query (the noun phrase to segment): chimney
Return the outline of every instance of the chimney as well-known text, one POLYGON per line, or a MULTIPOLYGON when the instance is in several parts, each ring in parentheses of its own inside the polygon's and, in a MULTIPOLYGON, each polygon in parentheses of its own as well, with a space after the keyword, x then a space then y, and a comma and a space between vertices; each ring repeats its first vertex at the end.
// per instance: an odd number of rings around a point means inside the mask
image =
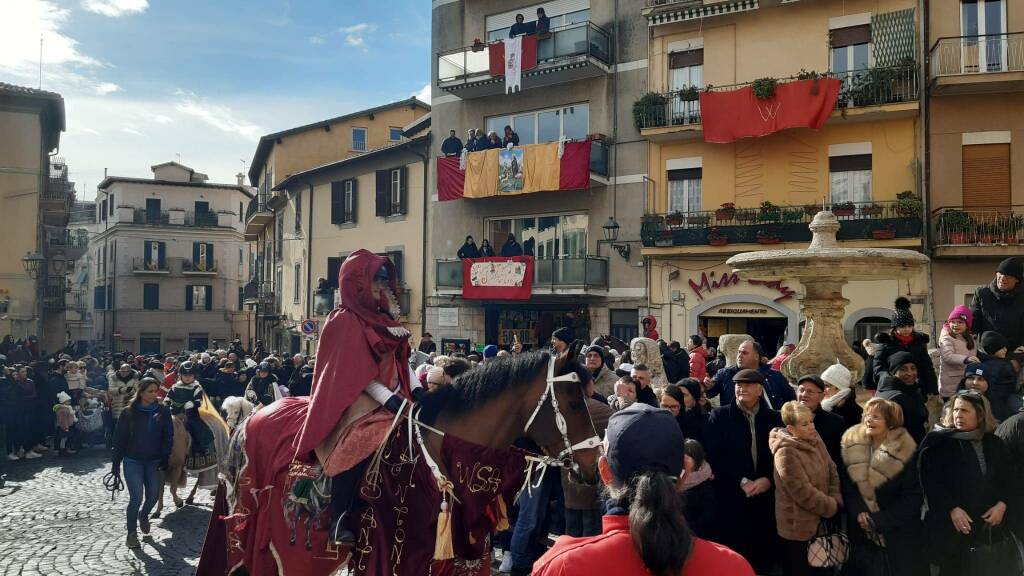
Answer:
POLYGON ((242 172, 238 172, 236 176, 237 185, 242 186, 246 185, 245 184, 245 176, 242 172))

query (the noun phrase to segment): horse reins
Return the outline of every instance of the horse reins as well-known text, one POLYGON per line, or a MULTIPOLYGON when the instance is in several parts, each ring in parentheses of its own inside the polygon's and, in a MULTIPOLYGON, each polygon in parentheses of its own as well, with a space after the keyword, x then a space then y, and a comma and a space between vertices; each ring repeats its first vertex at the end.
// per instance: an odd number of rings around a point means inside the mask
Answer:
POLYGON ((117 492, 124 490, 124 484, 120 475, 113 472, 113 471, 106 474, 102 479, 105 490, 111 492, 111 500, 113 503, 117 492))

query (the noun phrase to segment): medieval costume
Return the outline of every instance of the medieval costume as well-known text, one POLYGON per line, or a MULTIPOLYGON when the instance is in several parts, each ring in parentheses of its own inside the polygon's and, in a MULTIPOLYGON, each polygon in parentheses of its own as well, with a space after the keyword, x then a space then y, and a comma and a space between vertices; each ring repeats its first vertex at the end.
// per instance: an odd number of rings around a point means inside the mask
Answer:
MULTIPOLYGON (((185 468, 188 472, 199 476, 199 486, 212 487, 217 485, 217 476, 218 454, 225 453, 228 441, 226 425, 213 408, 202 386, 196 380, 186 384, 180 379, 168 391, 165 401, 174 416, 185 415, 185 427, 191 439, 190 450, 186 458, 185 468)), ((179 374, 192 374, 194 369, 189 362, 185 362, 179 374)))

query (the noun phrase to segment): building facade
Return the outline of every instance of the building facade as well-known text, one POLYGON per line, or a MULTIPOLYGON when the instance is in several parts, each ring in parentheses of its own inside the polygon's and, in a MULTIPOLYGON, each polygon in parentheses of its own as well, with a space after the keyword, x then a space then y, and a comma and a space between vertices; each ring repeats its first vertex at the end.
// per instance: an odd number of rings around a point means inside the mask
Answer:
POLYGON ((441 144, 451 128, 463 139, 468 129, 495 131, 501 138, 505 125, 516 131, 525 155, 542 154, 534 145, 584 143, 590 147, 589 177, 585 185, 562 190, 560 184, 536 186, 531 193, 448 200, 439 196, 438 172, 432 166, 430 178, 426 319, 425 326, 439 344, 476 348, 489 343, 508 349, 517 338, 526 347, 545 346, 552 332, 561 326, 572 327, 580 339, 610 333, 626 340, 638 335, 640 317, 647 313, 646 278, 648 271, 640 251, 640 222, 647 171, 645 142, 629 120, 631 103, 639 97, 647 80, 647 32, 639 13, 644 4, 639 0, 601 3, 584 0, 528 1, 464 0, 432 4, 432 129, 437 136, 431 144, 431 156, 442 157, 441 144), (531 293, 527 301, 464 299, 462 264, 456 255, 466 236, 473 236, 478 245, 486 238, 498 253, 510 233, 536 258, 531 293), (507 94, 503 78, 490 74, 491 51, 505 49, 497 41, 507 39, 517 14, 523 14, 529 33, 523 45, 536 46, 536 66, 522 70, 519 88, 507 94), (537 8, 544 8, 549 21, 548 30, 537 30, 537 8))
MULTIPOLYGON (((396 102, 267 135, 260 139, 248 175, 257 191, 245 214, 245 237, 253 246, 252 274, 244 289, 245 306, 256 315, 256 328, 253 339, 262 341, 266 349, 294 353, 312 349, 316 334, 304 335, 300 330, 301 320, 313 318, 313 296, 318 276, 329 276, 326 258, 370 246, 371 239, 353 234, 317 238, 308 233, 310 225, 319 235, 331 225, 329 220, 319 221, 331 214, 318 212, 329 207, 330 192, 311 193, 301 185, 287 190, 279 184, 298 174, 401 144, 408 140, 403 134, 404 128, 430 112, 430 107, 414 98, 396 102), (310 209, 310 194, 323 198, 324 205, 310 209), (317 259, 310 257, 316 249, 317 259)), ((372 204, 370 195, 359 206, 367 210, 372 204)))
POLYGON ((68 181, 66 164, 56 154, 59 149, 61 133, 65 130, 64 98, 55 93, 0 83, 0 176, 0 226, 4 231, 3 249, 0 253, 0 336, 10 335, 17 340, 38 335, 40 350, 55 351, 65 346, 64 305, 66 255, 64 241, 70 208, 74 201, 74 184, 68 181))
POLYGON ((1008 0, 962 1, 930 3, 928 39, 929 53, 927 119, 928 156, 927 167, 927 202, 931 217, 930 237, 936 329, 956 304, 969 304, 977 286, 992 281, 998 262, 1007 257, 1024 255, 1024 145, 1024 45, 1024 4, 1008 0))
POLYGON ((244 309, 243 280, 249 277, 250 246, 244 240, 244 209, 254 195, 246 185, 209 183, 206 176, 174 161, 153 166, 154 179, 109 176, 100 183, 96 200, 98 229, 88 248, 94 268, 90 277, 90 310, 94 341, 111 349, 149 354, 168 351, 201 350, 239 338, 247 342, 255 330, 253 319, 244 309))
MULTIPOLYGON (((724 263, 734 253, 781 248, 803 248, 811 238, 807 225, 819 209, 830 206, 842 222, 839 237, 843 246, 921 249, 925 218, 920 177, 924 149, 921 108, 921 18, 915 0, 851 0, 841 3, 796 2, 779 5, 738 0, 712 3, 650 2, 639 11, 649 33, 647 93, 634 104, 632 119, 648 143, 647 170, 649 177, 643 220, 643 255, 649 259, 649 296, 664 339, 682 340, 692 334, 704 334, 713 344, 721 333, 746 333, 758 338, 771 352, 784 341, 797 342, 801 328, 798 300, 802 287, 794 281, 766 284, 739 279, 724 263), (760 129, 780 115, 814 105, 819 93, 837 88, 833 109, 824 108, 821 128, 760 129), (703 100, 748 88, 752 96, 741 105, 756 107, 761 119, 734 108, 728 115, 701 109, 703 100), (727 130, 757 132, 761 137, 721 138, 723 125, 727 130), (735 118, 755 118, 742 126, 735 118)), ((927 273, 907 281, 850 282, 843 294, 850 301, 842 324, 849 341, 859 340, 887 327, 894 298, 909 296, 921 325, 930 326, 927 273)))

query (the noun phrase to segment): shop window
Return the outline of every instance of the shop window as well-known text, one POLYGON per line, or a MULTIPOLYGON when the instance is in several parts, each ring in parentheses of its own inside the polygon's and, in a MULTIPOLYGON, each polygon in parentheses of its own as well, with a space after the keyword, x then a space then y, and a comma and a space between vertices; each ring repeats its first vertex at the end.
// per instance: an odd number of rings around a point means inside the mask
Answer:
POLYGON ((834 156, 829 158, 830 181, 830 197, 833 204, 844 202, 870 202, 872 198, 872 159, 871 154, 856 154, 858 155, 834 156))

